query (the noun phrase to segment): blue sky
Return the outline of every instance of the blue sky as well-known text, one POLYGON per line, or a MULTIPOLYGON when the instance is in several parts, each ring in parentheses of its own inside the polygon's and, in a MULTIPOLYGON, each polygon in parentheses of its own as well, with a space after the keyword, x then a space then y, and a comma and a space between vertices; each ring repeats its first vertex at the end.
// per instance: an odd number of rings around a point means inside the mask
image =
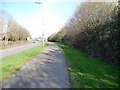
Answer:
MULTIPOLYGON (((86 0, 1 0, 0 1, 0 9, 4 9, 10 13, 13 17, 20 25, 24 27, 28 30, 30 31, 32 38, 42 36, 43 32, 46 37, 58 31, 63 27, 67 20, 69 20, 72 16, 73 15, 76 8, 80 3, 81 2, 86 0), (42 4, 38 5, 33 2, 42 2, 42 4)), ((102 0, 95 0, 98 1, 104 1, 102 0)), ((113 0, 109 0, 107 1, 111 1, 113 0)), ((90 0, 87 0, 88 1, 90 0)))
POLYGON ((72 0, 74 1, 70 1, 62 0, 63 1, 58 0, 58 3, 57 0, 46 0, 42 2, 42 4, 38 5, 40 4, 35 4, 35 3, 31 1, 29 2, 5 2, 5 1, 1 3, 0 4, 0 8, 4 9, 10 13, 17 22, 24 27, 30 31, 33 38, 36 37, 38 37, 42 35, 43 32, 45 36, 47 36, 51 35, 51 34, 56 32, 61 29, 63 25, 64 27, 65 22, 72 16, 76 7, 80 2, 76 1, 72 0), (44 26, 43 24, 44 22, 44 26))

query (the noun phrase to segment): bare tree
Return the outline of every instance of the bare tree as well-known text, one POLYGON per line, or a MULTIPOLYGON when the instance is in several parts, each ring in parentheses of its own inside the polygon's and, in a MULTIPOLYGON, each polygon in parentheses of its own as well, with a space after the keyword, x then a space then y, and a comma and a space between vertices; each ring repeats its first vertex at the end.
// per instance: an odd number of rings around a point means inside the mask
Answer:
POLYGON ((117 64, 117 57, 119 56, 118 52, 119 38, 118 40, 119 34, 118 36, 119 30, 118 26, 119 18, 119 4, 118 4, 115 2, 83 2, 76 10, 73 16, 59 32, 55 35, 54 34, 54 38, 51 37, 52 40, 57 41, 61 41, 66 44, 72 46, 76 47, 80 49, 88 54, 99 58, 102 59, 107 62, 113 64, 117 64))

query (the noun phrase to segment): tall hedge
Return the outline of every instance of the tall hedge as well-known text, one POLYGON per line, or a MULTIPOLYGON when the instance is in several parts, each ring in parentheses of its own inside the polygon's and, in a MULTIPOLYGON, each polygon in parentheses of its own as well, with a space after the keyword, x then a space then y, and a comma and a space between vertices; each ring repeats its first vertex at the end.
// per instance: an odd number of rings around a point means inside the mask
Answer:
MULTIPOLYGON (((51 39, 55 41, 59 41, 71 46, 78 48, 82 51, 87 54, 98 58, 106 62, 114 65, 118 65, 119 51, 119 47, 120 41, 119 41, 120 19, 119 21, 120 13, 120 8, 119 3, 115 2, 83 2, 76 10, 74 14, 74 15, 64 27, 52 38, 51 39)), ((50 35, 49 39, 51 37, 50 35)))

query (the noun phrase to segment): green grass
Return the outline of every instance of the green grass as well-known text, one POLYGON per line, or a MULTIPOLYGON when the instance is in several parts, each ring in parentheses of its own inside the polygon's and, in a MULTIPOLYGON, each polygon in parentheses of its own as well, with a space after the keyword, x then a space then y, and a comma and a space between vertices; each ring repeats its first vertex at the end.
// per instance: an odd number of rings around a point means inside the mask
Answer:
POLYGON ((33 57, 35 56, 44 49, 47 45, 47 42, 44 46, 42 45, 41 45, 31 48, 19 53, 13 55, 7 56, 3 58, 2 57, 2 61, 0 58, 0 70, 3 70, 1 71, 0 72, 0 79, 3 79, 8 77, 22 66, 22 65, 33 57))
POLYGON ((82 53, 78 50, 74 48, 58 43, 57 43, 62 49, 67 59, 68 68, 70 75, 70 80, 72 84, 73 88, 117 88, 119 86, 118 81, 119 77, 118 79, 118 71, 117 67, 114 67, 103 62, 94 58, 88 56, 82 53))

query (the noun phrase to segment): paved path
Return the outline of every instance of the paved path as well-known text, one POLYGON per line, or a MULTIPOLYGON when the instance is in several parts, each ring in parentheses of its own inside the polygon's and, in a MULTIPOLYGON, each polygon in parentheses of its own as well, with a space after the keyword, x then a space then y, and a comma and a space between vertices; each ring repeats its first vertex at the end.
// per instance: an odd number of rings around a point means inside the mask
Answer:
POLYGON ((39 45, 42 43, 39 42, 35 42, 37 43, 33 43, 26 45, 20 46, 7 49, 0 50, 0 58, 2 58, 6 56, 14 54, 25 50, 39 45))
POLYGON ((9 78, 3 81, 3 88, 69 88, 71 87, 69 81, 69 77, 67 68, 66 63, 66 61, 59 47, 55 44, 50 44, 44 51, 32 59, 30 60, 26 63, 14 74, 9 78))

